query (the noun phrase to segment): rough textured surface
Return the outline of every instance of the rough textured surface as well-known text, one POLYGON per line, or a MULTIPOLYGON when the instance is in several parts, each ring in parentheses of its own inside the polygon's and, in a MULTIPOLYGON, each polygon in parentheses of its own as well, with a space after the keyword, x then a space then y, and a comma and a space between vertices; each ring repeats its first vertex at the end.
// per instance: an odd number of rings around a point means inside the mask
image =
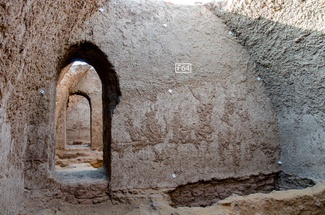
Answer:
POLYGON ((216 9, 215 13, 222 17, 239 42, 247 49, 251 57, 256 63, 261 78, 269 94, 278 117, 281 151, 282 168, 285 172, 302 176, 321 180, 325 178, 325 160, 324 156, 325 148, 325 113, 324 104, 325 74, 325 1, 312 0, 300 1, 291 0, 287 1, 280 0, 266 1, 243 0, 245 1, 226 1, 223 5, 222 10, 216 9))
POLYGON ((214 179, 207 181, 201 181, 194 183, 179 186, 175 189, 168 192, 172 202, 172 206, 180 207, 185 206, 194 207, 192 206, 205 207, 216 203, 221 200, 233 195, 238 195, 243 196, 255 193, 268 193, 275 190, 281 190, 281 191, 293 189, 302 189, 314 186, 315 182, 309 179, 283 173, 283 172, 274 173, 266 175, 262 174, 236 178, 229 178, 221 180, 214 179))
POLYGON ((283 172, 280 172, 277 176, 275 185, 275 189, 278 190, 282 190, 299 189, 303 189, 309 187, 311 187, 315 185, 315 183, 313 180, 306 178, 302 178, 298 176, 292 175, 287 174, 283 172))
MULTIPOLYGON (((78 181, 67 183, 65 180, 60 186, 60 191, 56 198, 60 199, 66 202, 76 204, 96 204, 101 203, 107 201, 109 197, 106 192, 107 192, 107 178, 103 177, 101 173, 92 173, 92 175, 90 170, 88 177, 93 177, 86 179, 82 179, 78 181), (88 182, 91 181, 91 183, 88 182)), ((61 179, 66 180, 66 178, 64 177, 61 179)))
POLYGON ((203 7, 178 6, 149 1, 134 1, 126 2, 116 0, 104 5, 103 12, 94 14, 76 34, 72 41, 87 40, 93 41, 108 55, 108 59, 112 62, 119 79, 123 98, 114 111, 112 126, 112 170, 110 186, 112 190, 132 188, 171 187, 201 180, 208 180, 215 177, 220 179, 229 177, 250 175, 256 173, 269 173, 277 170, 279 150, 276 118, 261 82, 256 79, 255 69, 246 52, 228 34, 222 21, 203 7), (175 74, 173 65, 178 62, 191 62, 194 71, 190 74, 175 74), (174 173, 178 176, 174 179, 170 176, 174 173))
MULTIPOLYGON (((60 184, 53 181, 55 149, 55 89, 61 70, 78 58, 84 58, 96 68, 103 85, 103 128, 104 156, 111 179, 110 189, 127 196, 129 188, 174 188, 180 185, 215 178, 222 179, 261 173, 267 174, 276 171, 279 149, 277 121, 263 84, 257 80, 257 75, 261 77, 271 97, 278 114, 282 147, 283 169, 316 178, 324 178, 323 141, 323 113, 324 39, 324 2, 307 0, 302 2, 290 1, 286 5, 279 1, 233 1, 234 5, 229 7, 223 17, 238 37, 238 41, 229 33, 222 21, 203 7, 192 7, 169 5, 142 0, 128 1, 114 0, 104 4, 100 13, 97 1, 52 1, 18 0, 0 2, 0 164, 0 212, 6 214, 14 214, 25 193, 41 194, 35 200, 44 199, 49 200, 60 193, 60 184), (176 62, 189 62, 193 64, 193 73, 186 75, 174 74, 173 67, 176 62), (120 87, 123 97, 111 122, 111 116, 121 94, 120 87), (83 46, 80 41, 89 41, 93 46, 83 46), (239 42, 244 45, 251 54, 252 60, 239 42), (234 11, 244 14, 236 16, 229 13, 234 11), (259 73, 255 69, 252 59, 256 62, 259 73), (116 74, 107 59, 115 66, 116 74), (88 49, 97 45, 100 49, 88 49)), ((260 194, 247 199, 222 203, 225 210, 243 214, 261 213, 269 214, 273 211, 284 214, 319 214, 324 211, 324 185, 301 192, 288 192, 289 200, 283 197, 283 192, 265 196, 260 194)), ((133 207, 130 213, 147 214, 160 210, 183 214, 212 214, 215 208, 197 209, 173 209, 156 201, 145 201, 142 206, 133 207)), ((39 201, 36 207, 41 210, 21 214, 61 214, 47 202, 39 201)), ((81 213, 90 214, 94 208, 88 207, 89 211, 78 208, 81 213)), ((64 213, 71 214, 71 207, 67 206, 64 213)))
POLYGON ((84 96, 76 95, 70 95, 69 98, 67 112, 67 143, 65 144, 74 145, 86 145, 90 146, 91 144, 91 136, 90 131, 91 127, 90 118, 91 114, 89 101, 84 96))
MULTIPOLYGON (((21 167, 8 171, 12 174, 21 174, 23 162, 25 166, 25 189, 44 189, 48 187, 54 170, 54 151, 55 87, 62 69, 78 58, 83 58, 96 69, 103 84, 103 105, 104 157, 110 177, 110 187, 111 191, 132 188, 172 188, 182 184, 217 178, 221 179, 261 173, 267 174, 276 171, 279 151, 277 122, 270 101, 267 97, 262 83, 256 80, 256 71, 246 51, 227 34, 226 28, 222 21, 204 7, 196 7, 167 5, 161 2, 139 1, 130 2, 112 1, 103 6, 104 12, 95 12, 86 22, 84 17, 94 9, 86 3, 81 6, 70 4, 79 10, 78 20, 85 24, 70 31, 70 21, 63 26, 58 26, 58 32, 70 32, 63 35, 49 34, 47 26, 55 25, 59 18, 66 17, 58 11, 68 11, 63 7, 68 7, 70 16, 74 16, 75 11, 65 4, 59 4, 61 8, 53 9, 54 5, 31 3, 25 7, 36 6, 35 10, 49 15, 35 13, 35 20, 30 21, 36 35, 29 35, 20 40, 19 47, 24 42, 27 49, 22 49, 26 56, 21 56, 17 47, 17 57, 6 53, 8 67, 9 73, 17 82, 13 85, 6 80, 7 87, 14 86, 21 99, 9 93, 3 99, 11 104, 2 105, 10 112, 3 110, 2 119, 8 114, 16 114, 8 124, 2 123, 2 137, 19 144, 10 151, 9 142, 4 142, 4 158, 11 152, 16 158, 4 160, 3 167, 10 167, 8 160, 21 167), (96 55, 90 45, 77 45, 83 39, 95 44, 107 55, 109 60, 115 67, 123 97, 114 114, 112 125, 110 118, 119 96, 119 83, 104 55, 96 55), (194 71, 190 74, 175 74, 173 65, 178 62, 191 62, 194 71), (53 42, 43 47, 42 38, 53 42), (62 49, 72 44, 77 44, 66 52, 62 49), (10 62, 13 58, 24 59, 24 62, 10 62), (44 29, 37 25, 37 21, 47 24, 44 29), (19 126, 9 132, 9 127, 14 125, 19 126), (25 152, 24 162, 20 160, 23 152, 25 152), (39 89, 44 89, 45 93, 40 95, 39 89), (21 94, 29 90, 28 96, 21 94), (21 70, 14 71, 17 65, 21 70), (25 77, 20 79, 19 72, 25 77), (170 177, 175 172, 176 178, 170 177), (60 44, 68 44, 61 48, 60 44), (83 54, 78 54, 81 48, 83 54), (16 135, 11 137, 11 131, 16 135), (92 52, 89 56, 83 55, 92 52)), ((17 175, 1 181, 9 200, 23 191, 22 175, 17 175), (10 190, 6 183, 14 185, 19 188, 10 190)), ((5 44, 9 51, 17 45, 7 38, 5 44)), ((4 202, 0 205, 12 205, 4 202)), ((8 81, 10 76, 4 76, 8 81)))
POLYGON ((172 206, 177 207, 182 207, 186 206, 191 207, 204 207, 209 206, 219 201, 235 194, 241 196, 250 194, 255 193, 268 193, 275 189, 276 178, 277 174, 273 174, 265 175, 262 174, 248 177, 236 178, 229 178, 221 180, 200 181, 200 182, 184 185, 179 186, 174 190, 168 193, 170 196, 172 202, 172 206))
POLYGON ((324 214, 325 208, 325 184, 320 184, 303 190, 275 191, 269 194, 253 194, 245 197, 235 195, 227 198, 212 206, 203 208, 197 207, 190 208, 186 207, 173 208, 169 204, 168 198, 164 195, 162 195, 153 190, 145 192, 129 192, 122 195, 126 201, 110 201, 94 205, 72 205, 59 200, 53 200, 49 201, 45 198, 39 198, 35 197, 27 200, 22 206, 19 215, 62 215, 71 214, 86 215, 90 214, 97 215, 105 215, 108 213, 114 215, 126 214, 131 215, 154 215, 152 214, 173 215, 295 215, 299 214, 308 215, 320 215, 324 214))
POLYGON ((30 0, 18 0, 16 1, 0 1, 0 8, 0 137, 0 189, 1 193, 0 204, 0 211, 4 214, 13 214, 23 197, 24 187, 39 187, 43 178, 49 174, 51 153, 54 153, 54 109, 50 108, 54 105, 55 90, 56 68, 59 59, 63 54, 64 49, 69 46, 68 41, 72 31, 87 19, 98 7, 96 1, 92 0, 88 2, 59 0, 45 3, 40 1, 30 0), (45 89, 44 96, 39 93, 39 89, 45 89))
POLYGON ((82 119, 87 116, 89 121, 90 125, 82 127, 83 131, 90 132, 91 140, 88 140, 92 149, 102 150, 103 146, 103 125, 102 116, 103 112, 102 103, 102 85, 99 77, 94 68, 88 65, 73 65, 73 64, 64 68, 60 74, 58 84, 57 82, 55 119, 56 135, 55 137, 56 141, 56 149, 65 149, 66 143, 72 142, 81 138, 82 133, 78 132, 77 129, 80 125, 78 118, 82 119), (77 112, 71 117, 71 111, 72 106, 70 104, 70 109, 68 107, 69 99, 73 95, 80 95, 87 99, 90 106, 90 114, 82 113, 88 110, 85 105, 78 112, 83 115, 79 117, 77 112), (70 116, 67 111, 70 110, 70 116))
POLYGON ((57 149, 56 152, 55 158, 56 170, 57 171, 63 168, 68 169, 73 168, 77 168, 76 164, 77 165, 82 164, 88 164, 88 166, 92 166, 96 168, 103 166, 103 152, 95 150, 90 149, 88 146, 83 145, 81 145, 76 146, 70 146, 68 149, 62 150, 57 149))
POLYGON ((103 150, 103 124, 102 117, 103 113, 102 98, 102 85, 98 75, 92 66, 89 71, 85 73, 85 75, 74 89, 74 93, 85 95, 89 98, 91 109, 91 148, 95 150, 103 150))
POLYGON ((292 215, 300 214, 307 215, 319 215, 324 214, 325 208, 325 190, 324 184, 319 184, 314 187, 303 190, 292 190, 284 192, 280 191, 273 192, 270 194, 253 194, 249 196, 245 197, 238 197, 234 196, 219 202, 219 205, 228 207, 231 212, 227 214, 236 215, 259 215, 257 214, 266 215, 281 215, 285 214, 292 215))

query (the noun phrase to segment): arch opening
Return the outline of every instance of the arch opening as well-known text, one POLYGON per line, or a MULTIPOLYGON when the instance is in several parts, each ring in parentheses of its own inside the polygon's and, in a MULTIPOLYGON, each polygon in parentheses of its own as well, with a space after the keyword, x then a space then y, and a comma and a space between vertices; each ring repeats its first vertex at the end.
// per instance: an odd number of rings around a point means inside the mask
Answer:
MULTIPOLYGON (((70 47, 58 67, 59 74, 58 75, 57 88, 55 125, 56 129, 55 139, 56 145, 55 160, 57 164, 55 174, 58 179, 64 179, 64 175, 58 173, 58 164, 63 166, 66 164, 58 162, 63 156, 59 157, 58 152, 69 150, 78 150, 88 148, 87 151, 76 153, 73 157, 78 160, 83 160, 82 156, 92 157, 85 162, 95 168, 99 168, 96 174, 93 173, 83 178, 98 178, 102 179, 104 174, 106 181, 111 174, 111 120, 114 109, 118 103, 121 95, 117 76, 106 55, 96 46, 91 43, 84 42, 70 47)), ((76 173, 74 180, 81 176, 76 173)), ((85 173, 84 169, 79 169, 85 173)), ((79 170, 75 167, 74 170, 79 170)))
POLYGON ((81 95, 73 94, 68 97, 67 107, 66 134, 66 143, 65 148, 69 149, 82 148, 87 147, 88 149, 91 145, 91 115, 90 104, 87 98, 81 95))

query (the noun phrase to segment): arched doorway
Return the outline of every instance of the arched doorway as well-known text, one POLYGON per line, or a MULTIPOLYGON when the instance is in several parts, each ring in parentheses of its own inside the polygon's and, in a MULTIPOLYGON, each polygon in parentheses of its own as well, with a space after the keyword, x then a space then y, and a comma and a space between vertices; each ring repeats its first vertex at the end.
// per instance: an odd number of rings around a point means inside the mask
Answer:
POLYGON ((91 112, 90 103, 86 97, 81 95, 73 94, 68 97, 66 116, 66 144, 65 148, 76 148, 91 147, 91 127, 92 129, 91 120, 91 112))
MULTIPOLYGON (((67 71, 68 68, 73 62, 78 61, 84 62, 92 66, 98 75, 100 79, 101 83, 101 93, 102 111, 101 115, 102 123, 102 142, 103 162, 108 176, 111 175, 111 120, 114 109, 118 103, 121 95, 118 78, 111 64, 108 60, 106 54, 100 50, 97 46, 91 43, 87 42, 83 42, 72 46, 67 51, 61 62, 58 67, 60 73, 58 76, 58 83, 62 80, 64 75, 67 71)), ((56 142, 60 141, 60 140, 66 143, 66 140, 61 140, 63 137, 56 135, 56 142)), ((56 106, 64 106, 68 104, 58 104, 57 102, 56 106)), ((61 128, 62 132, 66 132, 66 128, 61 128)), ((90 102, 90 106, 93 107, 92 102, 90 102)), ((92 134, 91 137, 96 136, 92 134)), ((61 119, 57 119, 58 122, 61 119)), ((93 108, 90 109, 93 111, 93 108)))

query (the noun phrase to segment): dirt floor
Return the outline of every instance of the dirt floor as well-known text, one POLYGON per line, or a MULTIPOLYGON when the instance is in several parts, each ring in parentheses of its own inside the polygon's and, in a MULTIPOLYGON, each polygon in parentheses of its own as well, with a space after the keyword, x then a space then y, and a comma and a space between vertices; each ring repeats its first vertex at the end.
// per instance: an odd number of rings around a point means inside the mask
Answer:
POLYGON ((109 200, 100 204, 80 205, 76 205, 68 203, 60 199, 50 199, 42 198, 36 195, 27 199, 23 204, 19 214, 20 215, 87 215, 91 214, 98 215, 110 214, 115 215, 125 214, 144 215, 189 215, 193 214, 202 215, 235 215, 239 214, 248 215, 295 215, 299 214, 308 215, 321 215, 325 214, 325 183, 318 183, 313 187, 300 190, 274 191, 268 194, 253 194, 246 196, 240 196, 234 195, 218 202, 211 206, 203 208, 199 207, 184 207, 174 208, 170 206, 169 196, 156 190, 144 191, 134 194, 122 193, 114 195, 114 200, 109 200))

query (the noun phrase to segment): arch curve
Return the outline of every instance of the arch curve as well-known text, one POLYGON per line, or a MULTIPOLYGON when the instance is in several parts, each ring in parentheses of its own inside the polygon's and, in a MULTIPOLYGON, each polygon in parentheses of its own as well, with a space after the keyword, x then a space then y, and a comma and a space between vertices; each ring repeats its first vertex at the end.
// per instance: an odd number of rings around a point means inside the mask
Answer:
POLYGON ((69 96, 76 95, 82 96, 86 98, 87 99, 89 103, 90 109, 92 109, 92 105, 90 96, 86 93, 82 91, 78 90, 79 91, 75 91, 71 93, 69 93, 69 96))
POLYGON ((67 66, 76 61, 82 61, 87 63, 93 67, 97 72, 102 83, 102 87, 103 121, 103 155, 104 165, 106 169, 109 176, 111 176, 111 145, 112 141, 111 136, 111 125, 112 115, 115 108, 119 102, 121 95, 120 87, 118 77, 115 71, 113 65, 109 61, 106 54, 102 51, 99 47, 92 43, 87 41, 83 41, 73 45, 68 48, 65 53, 63 57, 60 61, 58 65, 58 71, 57 80, 59 79, 59 75, 62 70, 67 66))

